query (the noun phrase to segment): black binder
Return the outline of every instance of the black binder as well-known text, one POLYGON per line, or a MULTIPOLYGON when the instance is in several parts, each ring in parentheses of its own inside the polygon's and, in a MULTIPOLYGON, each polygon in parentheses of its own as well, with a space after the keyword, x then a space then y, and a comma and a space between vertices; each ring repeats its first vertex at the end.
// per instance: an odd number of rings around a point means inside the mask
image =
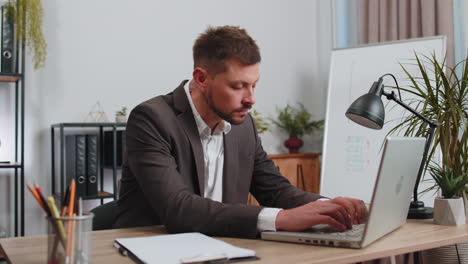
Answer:
POLYGON ((76 197, 78 197, 86 195, 86 180, 85 173, 86 165, 85 161, 86 151, 86 135, 66 135, 66 172, 68 181, 68 185, 73 177, 76 182, 76 197))
POLYGON ((16 57, 15 48, 15 37, 13 16, 12 12, 8 14, 8 7, 2 5, 1 10, 1 21, 2 25, 1 42, 1 72, 6 73, 13 73, 17 70, 15 68, 16 62, 15 55, 16 57))
MULTIPOLYGON (((105 131, 104 134, 104 166, 109 167, 113 166, 113 131, 105 131)), ((126 135, 125 130, 118 130, 120 131, 116 131, 117 137, 117 143, 116 147, 117 151, 117 164, 116 164, 118 167, 122 166, 123 160, 123 156, 126 150, 126 135)))
POLYGON ((97 165, 98 167, 97 139, 97 135, 87 135, 86 138, 86 173, 87 195, 90 196, 94 196, 98 194, 98 190, 97 175, 98 170, 97 165))

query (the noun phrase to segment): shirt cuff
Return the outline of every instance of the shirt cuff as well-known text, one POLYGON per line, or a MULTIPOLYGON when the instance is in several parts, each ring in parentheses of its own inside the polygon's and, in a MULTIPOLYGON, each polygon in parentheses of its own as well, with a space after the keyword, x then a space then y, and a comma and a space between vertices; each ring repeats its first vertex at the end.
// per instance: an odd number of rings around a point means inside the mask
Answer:
POLYGON ((258 216, 257 224, 257 228, 258 232, 267 231, 276 231, 276 218, 278 214, 282 209, 276 208, 272 208, 264 207, 260 212, 258 216))
POLYGON ((327 201, 331 199, 328 198, 321 198, 317 199, 317 201, 327 201))

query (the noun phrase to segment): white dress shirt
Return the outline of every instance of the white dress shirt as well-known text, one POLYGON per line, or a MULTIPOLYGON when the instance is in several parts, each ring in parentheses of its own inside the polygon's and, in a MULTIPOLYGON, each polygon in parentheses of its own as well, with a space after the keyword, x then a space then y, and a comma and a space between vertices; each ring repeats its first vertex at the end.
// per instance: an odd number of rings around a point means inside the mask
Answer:
MULTIPOLYGON (((190 92, 190 81, 186 84, 184 88, 196 122, 204 154, 204 197, 215 201, 222 202, 222 201, 224 154, 224 141, 223 134, 229 134, 232 125, 224 120, 217 125, 214 131, 211 130, 199 114, 193 103, 190 92)), ((258 216, 257 229, 259 232, 268 230, 269 231, 276 231, 276 218, 281 209, 275 208, 268 208, 264 207, 260 212, 258 216)))

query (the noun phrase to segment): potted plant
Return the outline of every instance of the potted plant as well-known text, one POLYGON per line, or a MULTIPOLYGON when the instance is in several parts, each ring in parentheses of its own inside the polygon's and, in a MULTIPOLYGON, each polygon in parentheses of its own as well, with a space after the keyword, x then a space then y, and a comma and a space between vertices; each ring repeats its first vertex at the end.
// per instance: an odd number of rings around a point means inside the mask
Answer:
POLYGON ((452 168, 448 168, 448 166, 443 167, 438 165, 434 165, 429 167, 430 174, 436 182, 436 183, 442 194, 442 197, 436 197, 434 203, 434 223, 442 225, 458 225, 465 224, 465 211, 462 194, 464 192, 465 186, 468 182, 466 172, 461 172, 459 167, 452 168))
POLYGON ((33 55, 34 70, 43 67, 45 63, 47 52, 47 44, 44 37, 42 29, 43 11, 41 0, 9 0, 5 5, 7 16, 12 16, 15 26, 15 33, 18 43, 24 44, 33 55))
POLYGON ((254 109, 252 112, 252 117, 254 121, 257 131, 258 134, 261 134, 267 131, 269 131, 269 123, 263 118, 259 112, 254 109))
POLYGON ((290 138, 285 141, 284 145, 289 149, 289 153, 298 153, 299 148, 303 145, 303 141, 299 138, 306 134, 311 134, 314 130, 323 128, 324 120, 311 121, 311 115, 305 108, 303 104, 299 103, 299 108, 293 107, 288 104, 285 108, 281 109, 277 109, 278 115, 277 120, 271 119, 272 122, 280 128, 284 130, 288 133, 289 137, 290 138))
POLYGON ((116 112, 115 117, 115 121, 118 123, 125 123, 127 120, 127 107, 122 107, 121 110, 117 111, 116 112))
MULTIPOLYGON (((468 132, 467 128, 468 120, 468 59, 463 61, 452 67, 445 65, 445 61, 439 62, 434 55, 430 56, 423 56, 416 54, 416 64, 419 69, 420 76, 412 76, 403 65, 402 67, 411 82, 411 86, 401 89, 412 94, 416 97, 408 103, 424 116, 441 124, 435 130, 433 143, 428 155, 428 162, 426 167, 435 181, 435 185, 424 191, 435 189, 439 190, 442 196, 435 199, 434 210, 434 222, 441 224, 458 224, 461 220, 464 224, 464 211, 462 221, 459 210, 453 207, 456 204, 462 205, 462 198, 465 192, 465 185, 468 181, 468 132), (440 154, 442 163, 438 164, 435 159, 435 154, 438 150, 440 154), (459 67, 463 67, 460 74, 458 73, 459 67), (432 69, 427 69, 425 65, 430 65, 432 69)), ((389 132, 392 133, 398 130, 403 130, 405 136, 426 136, 427 123, 412 114, 389 132)))

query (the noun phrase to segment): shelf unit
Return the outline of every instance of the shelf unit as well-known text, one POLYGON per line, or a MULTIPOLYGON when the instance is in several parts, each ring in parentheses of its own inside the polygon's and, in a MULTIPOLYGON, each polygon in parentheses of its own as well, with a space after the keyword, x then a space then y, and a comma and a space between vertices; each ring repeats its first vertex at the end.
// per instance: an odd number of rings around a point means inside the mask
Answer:
MULTIPOLYGON (((14 110, 15 114, 14 119, 14 136, 15 140, 14 149, 14 161, 4 161, 0 162, 0 169, 4 170, 7 169, 14 170, 14 236, 24 236, 24 228, 25 224, 24 211, 24 136, 24 122, 25 116, 24 112, 25 108, 25 88, 24 67, 24 56, 19 57, 19 52, 16 53, 17 62, 16 69, 16 73, 6 73, 0 72, 0 83, 14 83, 14 92, 15 96, 14 103, 14 110), (21 72, 17 71, 21 68, 21 72)), ((24 48, 21 49, 21 54, 24 54, 24 48)))
POLYGON ((14 83, 15 91, 15 99, 14 103, 15 109, 15 129, 14 133, 15 141, 14 161, 10 161, 7 163, 0 163, 0 169, 14 169, 14 232, 15 236, 19 235, 24 236, 24 186, 24 126, 25 82, 24 73, 25 57, 24 59, 25 49, 23 44, 21 47, 21 52, 20 54, 19 44, 17 41, 16 46, 16 66, 15 73, 8 73, 0 72, 0 82, 5 83, 14 83))
POLYGON ((125 128, 126 123, 106 123, 92 122, 90 123, 65 123, 53 124, 51 127, 51 163, 52 169, 51 178, 52 193, 57 196, 61 196, 64 192, 66 183, 65 178, 65 130, 68 128, 85 128, 90 129, 94 128, 99 131, 98 138, 99 145, 98 149, 99 157, 98 173, 100 180, 98 188, 98 195, 88 196, 83 196, 83 200, 97 199, 101 199, 101 205, 104 199, 113 197, 114 201, 117 197, 116 191, 117 189, 117 172, 118 168, 117 163, 117 134, 118 128, 125 128), (113 193, 107 192, 104 191, 104 150, 104 133, 105 129, 112 130, 113 163, 111 167, 112 171, 113 187, 113 193), (57 189, 56 166, 56 147, 55 143, 57 139, 55 137, 56 130, 58 130, 59 151, 59 163, 58 161, 59 168, 58 187, 57 189))

